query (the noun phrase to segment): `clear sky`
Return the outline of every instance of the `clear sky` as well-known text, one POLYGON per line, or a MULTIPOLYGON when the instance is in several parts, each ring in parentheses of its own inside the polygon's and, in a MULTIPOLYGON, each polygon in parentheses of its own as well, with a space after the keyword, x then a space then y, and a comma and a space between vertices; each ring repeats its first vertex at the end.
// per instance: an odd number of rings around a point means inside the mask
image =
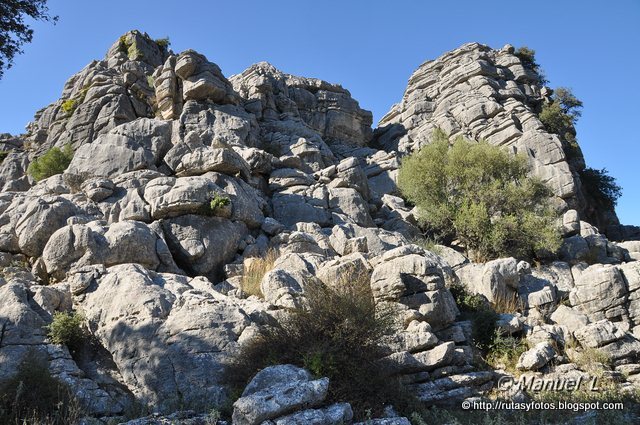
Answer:
POLYGON ((477 41, 498 49, 507 43, 534 48, 552 87, 567 86, 584 102, 583 114, 578 124, 578 138, 589 166, 596 168, 606 167, 624 189, 617 210, 622 223, 640 225, 640 133, 637 128, 640 118, 640 0, 582 0, 522 2, 497 0, 417 1, 300 0, 280 1, 169 1, 113 0, 106 2, 71 0, 49 0, 50 11, 60 16, 59 24, 36 23, 34 40, 0 81, 0 132, 21 133, 36 111, 59 97, 65 80, 94 59, 100 59, 120 35, 131 29, 145 31, 155 38, 169 36, 175 53, 192 47, 218 64, 227 76, 238 73, 253 63, 265 60, 287 73, 319 78, 341 84, 367 109, 373 111, 375 123, 401 98, 409 76, 419 64, 467 42, 477 41))

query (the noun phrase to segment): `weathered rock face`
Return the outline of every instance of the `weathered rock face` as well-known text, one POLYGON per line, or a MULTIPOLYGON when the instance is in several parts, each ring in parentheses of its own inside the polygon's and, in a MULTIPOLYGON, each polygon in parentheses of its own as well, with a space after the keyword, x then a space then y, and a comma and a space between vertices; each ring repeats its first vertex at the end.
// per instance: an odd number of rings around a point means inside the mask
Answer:
MULTIPOLYGON (((246 108, 264 122, 281 121, 280 114, 288 114, 292 119, 284 122, 295 132, 296 118, 317 132, 327 142, 339 141, 350 145, 361 146, 366 145, 371 136, 372 114, 361 109, 348 91, 339 86, 316 79, 297 77, 283 73, 264 61, 253 66, 231 79, 234 88, 245 100, 246 108)), ((276 138, 278 134, 271 134, 266 137, 276 138)), ((313 149, 313 141, 310 146, 302 149, 313 149)), ((273 142, 280 144, 280 140, 273 140, 273 142)), ((298 137, 304 137, 303 133, 298 137)))
POLYGON ((160 407, 160 410, 175 409, 183 402, 196 405, 208 399, 219 405, 225 398, 225 391, 221 384, 222 362, 231 349, 250 322, 246 314, 238 307, 221 295, 195 289, 186 276, 153 273, 138 265, 127 265, 110 267, 102 274, 83 292, 79 305, 83 310, 92 331, 111 354, 127 386, 142 399, 160 407))

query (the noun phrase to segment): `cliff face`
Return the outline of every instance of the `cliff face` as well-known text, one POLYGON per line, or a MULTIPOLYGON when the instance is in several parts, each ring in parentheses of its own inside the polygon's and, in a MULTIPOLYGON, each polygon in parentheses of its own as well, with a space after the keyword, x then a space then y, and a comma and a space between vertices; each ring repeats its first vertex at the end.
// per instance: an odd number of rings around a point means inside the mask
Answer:
MULTIPOLYGON (((637 301, 639 245, 612 243, 578 215, 583 209, 576 159, 569 161, 558 136, 546 132, 536 114, 549 92, 539 87, 537 75, 525 68, 509 46, 499 51, 470 43, 420 66, 411 78, 402 101, 385 116, 374 134, 371 129, 372 116, 343 87, 319 80, 288 75, 263 62, 227 79, 218 67, 193 50, 176 54, 136 30, 119 38, 102 61, 94 61, 66 82, 61 99, 38 112, 26 135, 0 138, 6 156, 0 166, 0 261, 4 277, 0 279, 0 377, 10 376, 29 350, 37 349, 50 360, 52 374, 68 383, 92 416, 120 416, 134 399, 165 413, 187 405, 199 408, 223 405, 229 395, 222 374, 225 362, 264 327, 304 302, 305 284, 312 281, 330 285, 351 268, 367 271, 375 300, 396 306, 402 312, 403 328, 388 349, 388 360, 422 400, 433 404, 471 396, 492 387, 493 373, 475 370, 468 323, 458 321, 458 308, 448 288, 457 281, 492 301, 506 292, 523 300, 524 313, 503 318, 508 332, 541 335, 530 331, 537 326, 554 339, 566 334, 555 326, 593 323, 584 343, 606 348, 619 365, 640 362, 640 305, 637 301), (421 235, 412 210, 397 195, 396 179, 401 156, 428 143, 434 128, 503 146, 528 156, 533 172, 551 185, 563 217, 564 244, 557 262, 537 269, 511 258, 475 265, 451 248, 440 247, 439 256, 410 242, 421 235), (80 362, 64 347, 50 343, 42 328, 56 311, 81 310, 99 349, 80 362), (75 152, 67 171, 36 183, 26 172, 29 163, 49 148, 71 145, 75 152), (272 269, 259 282, 263 298, 249 297, 241 289, 243 270, 270 250, 279 252, 272 269), (612 335, 595 342, 588 338, 606 331, 612 335), (211 201, 226 199, 213 209, 211 201), (568 297, 570 308, 558 302, 568 297)), ((305 400, 259 416, 250 400, 241 398, 237 415, 274 419, 306 406, 305 400)), ((561 354, 546 346, 528 354, 523 369, 539 369, 561 354)), ((334 417, 337 424, 350 420, 350 407, 306 412, 299 417, 334 417)), ((297 371, 311 387, 325 384, 297 371)), ((325 395, 316 394, 313 403, 321 405, 325 395)))

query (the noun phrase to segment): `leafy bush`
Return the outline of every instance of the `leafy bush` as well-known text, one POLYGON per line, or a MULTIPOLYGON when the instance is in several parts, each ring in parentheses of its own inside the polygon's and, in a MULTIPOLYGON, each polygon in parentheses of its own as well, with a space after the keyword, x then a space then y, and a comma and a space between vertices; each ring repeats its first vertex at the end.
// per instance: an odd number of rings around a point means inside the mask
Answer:
POLYGON ((245 260, 245 266, 241 282, 241 290, 247 294, 263 297, 260 285, 264 276, 268 271, 272 270, 275 262, 279 256, 278 250, 269 249, 263 257, 252 258, 245 260))
POLYGON ((608 174, 606 167, 600 170, 587 167, 579 173, 580 175, 584 190, 589 194, 598 206, 608 209, 612 209, 616 206, 618 198, 622 195, 622 188, 616 183, 616 179, 608 174))
POLYGON ((127 36, 125 35, 123 35, 119 37, 119 39, 118 50, 123 53, 127 54, 128 52, 129 45, 127 40, 127 36))
POLYGON ((488 350, 487 358, 487 362, 495 368, 505 369, 514 372, 517 363, 521 355, 529 348, 525 339, 503 334, 500 330, 496 330, 488 350))
POLYGON ((398 185, 404 196, 417 207, 421 224, 438 233, 441 239, 456 237, 461 241, 472 256, 481 261, 504 256, 513 256, 521 258, 532 258, 548 251, 553 252, 559 248, 561 240, 555 223, 557 216, 549 204, 550 191, 540 180, 527 176, 528 167, 524 156, 511 156, 506 151, 485 142, 475 143, 459 138, 450 146, 447 136, 440 131, 435 131, 433 142, 403 159, 399 174, 398 185))
POLYGON ((211 211, 214 215, 220 210, 226 206, 230 204, 230 200, 228 197, 217 195, 215 195, 211 201, 209 206, 211 211))
POLYGON ((329 402, 346 401, 352 403, 357 417, 366 418, 366 412, 382 413, 383 406, 390 403, 401 409, 406 400, 404 393, 396 379, 390 377, 379 360, 387 354, 382 344, 384 340, 395 333, 395 311, 377 307, 369 285, 369 278, 366 273, 354 271, 352 275, 340 280, 330 287, 316 281, 305 284, 306 308, 293 311, 277 324, 264 330, 261 335, 244 346, 240 354, 227 369, 227 380, 240 392, 257 371, 267 366, 277 364, 292 364, 307 368, 318 377, 330 377, 329 402))
POLYGON ((83 328, 83 323, 84 319, 82 315, 76 312, 56 312, 54 314, 52 323, 47 326, 48 336, 52 343, 56 344, 65 345, 70 349, 73 350, 79 347, 85 339, 85 332, 83 328))
POLYGON ((81 410, 77 401, 65 385, 51 376, 47 363, 36 351, 29 352, 18 368, 17 373, 11 378, 0 385, 0 423, 10 425, 64 425, 77 423, 81 415, 81 410))
POLYGON ((68 115, 71 115, 75 110, 77 106, 77 101, 74 99, 68 99, 63 102, 61 106, 62 110, 68 115))
POLYGON ((169 37, 164 37, 166 38, 161 38, 154 40, 157 45, 161 48, 165 50, 169 47, 171 43, 169 37))
POLYGON ((39 158, 36 159, 29 164, 28 173, 37 181, 47 178, 53 175, 62 173, 69 165, 73 157, 73 151, 70 145, 65 145, 63 149, 56 147, 50 149, 39 158))

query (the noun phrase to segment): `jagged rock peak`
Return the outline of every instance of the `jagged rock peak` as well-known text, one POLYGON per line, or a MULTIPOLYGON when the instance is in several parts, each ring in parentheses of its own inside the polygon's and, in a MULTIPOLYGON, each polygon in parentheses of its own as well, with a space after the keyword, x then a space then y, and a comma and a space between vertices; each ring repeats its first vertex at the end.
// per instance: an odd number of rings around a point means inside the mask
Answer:
POLYGON ((251 66, 240 74, 231 77, 230 80, 237 93, 246 100, 245 107, 260 120, 279 120, 283 114, 300 119, 313 129, 321 133, 326 142, 331 142, 337 140, 358 146, 365 146, 371 138, 372 113, 359 107, 359 103, 351 97, 351 93, 340 85, 313 78, 299 77, 284 73, 267 62, 260 62, 251 66))

